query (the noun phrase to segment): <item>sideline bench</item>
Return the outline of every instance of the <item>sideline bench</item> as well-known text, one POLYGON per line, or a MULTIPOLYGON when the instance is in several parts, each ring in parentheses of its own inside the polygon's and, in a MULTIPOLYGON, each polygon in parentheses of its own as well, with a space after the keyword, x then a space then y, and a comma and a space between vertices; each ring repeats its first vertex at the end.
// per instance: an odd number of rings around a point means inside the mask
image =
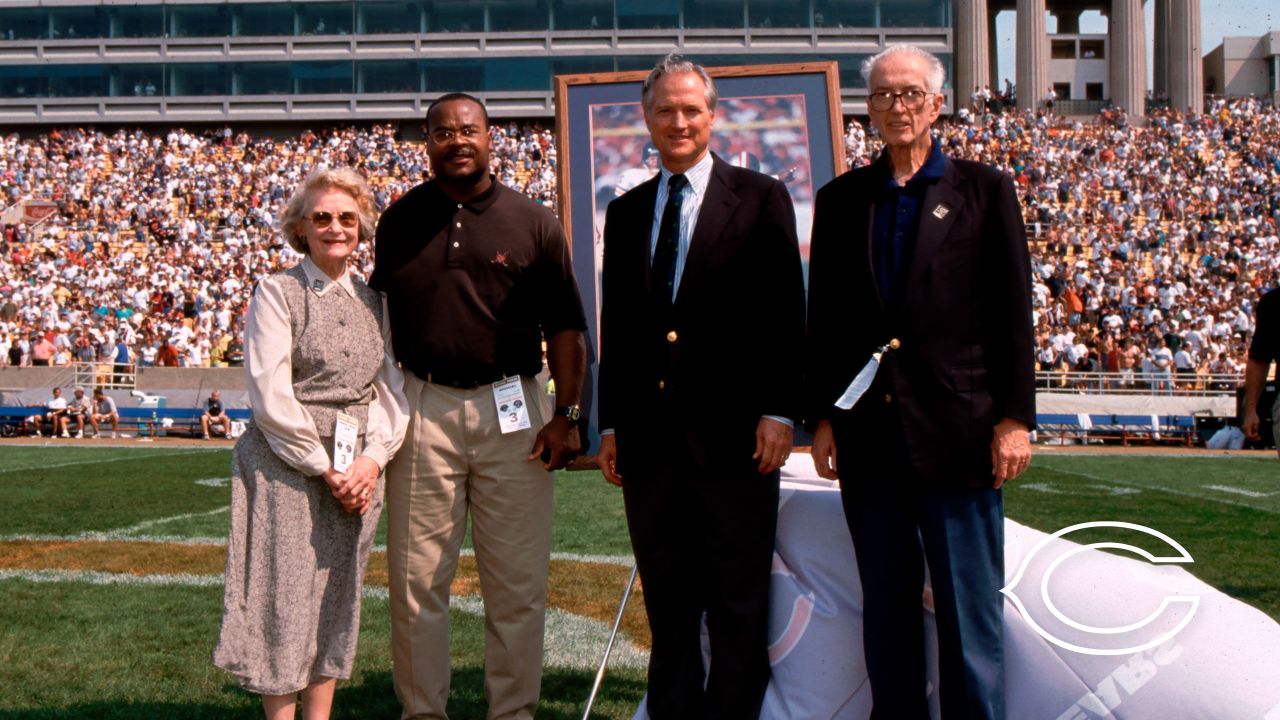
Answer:
POLYGON ((1091 440, 1106 441, 1118 441, 1126 447, 1133 441, 1160 443, 1164 442, 1194 447, 1200 438, 1195 416, 1185 415, 1078 414, 1060 413, 1037 414, 1037 433, 1043 437, 1056 438, 1061 441, 1071 439, 1087 445, 1091 440))
MULTIPOLYGON (((152 437, 185 432, 194 438, 201 435, 200 417, 204 414, 205 408, 143 407, 117 408, 120 417, 119 430, 131 431, 142 437, 152 437), (172 421, 169 427, 163 426, 166 419, 172 421)), ((29 418, 34 415, 42 415, 47 410, 41 406, 0 406, 0 436, 7 437, 34 435, 29 418)), ((248 423, 251 418, 251 410, 247 408, 227 408, 225 412, 231 420, 248 423)))

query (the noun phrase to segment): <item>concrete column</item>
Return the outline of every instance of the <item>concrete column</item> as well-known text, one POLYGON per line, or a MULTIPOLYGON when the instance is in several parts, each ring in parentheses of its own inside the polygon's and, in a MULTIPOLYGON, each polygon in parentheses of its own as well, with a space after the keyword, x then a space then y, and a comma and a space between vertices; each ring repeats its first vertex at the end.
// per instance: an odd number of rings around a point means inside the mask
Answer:
POLYGON ((1145 38, 1145 27, 1142 0, 1112 0, 1109 24, 1110 49, 1109 70, 1110 98, 1113 104, 1123 109, 1132 117, 1145 116, 1146 61, 1145 38))
POLYGON ((1173 109, 1184 112, 1203 113, 1203 69, 1200 37, 1201 31, 1199 0, 1170 0, 1170 7, 1168 27, 1170 32, 1168 47, 1169 57, 1168 76, 1170 101, 1173 109))
POLYGON ((1169 30, 1168 26, 1169 10, 1169 0, 1153 0, 1154 6, 1153 84, 1152 89, 1156 95, 1168 94, 1168 66, 1169 62, 1168 47, 1169 30))
POLYGON ((988 74, 990 66, 988 32, 988 9, 987 0, 955 0, 954 7, 955 37, 955 76, 953 84, 955 95, 955 111, 970 104, 970 97, 976 87, 981 87, 991 83, 988 74))
POLYGON ((1049 55, 1045 20, 1046 0, 1016 0, 1017 17, 1015 38, 1017 59, 1016 82, 1017 105, 1020 110, 1035 110, 1040 108, 1048 89, 1047 67, 1049 55))

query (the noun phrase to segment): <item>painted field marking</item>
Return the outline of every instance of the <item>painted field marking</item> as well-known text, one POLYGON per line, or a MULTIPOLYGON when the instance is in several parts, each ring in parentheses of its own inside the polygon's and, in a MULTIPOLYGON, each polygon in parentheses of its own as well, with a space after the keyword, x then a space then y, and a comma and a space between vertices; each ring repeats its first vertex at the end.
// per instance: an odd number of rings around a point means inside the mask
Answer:
POLYGON ((1103 484, 1092 484, 1087 486, 1088 487, 1100 490, 1111 495, 1129 495, 1141 493, 1143 490, 1133 487, 1118 487, 1113 485, 1103 484))
MULTIPOLYGON (((544 666, 580 670, 594 670, 608 640, 610 627, 601 621, 576 615, 550 606, 546 612, 544 666)), ((0 570, 0 581, 15 579, 38 583, 85 583, 93 585, 114 585, 144 587, 160 587, 169 586, 212 588, 223 586, 223 575, 164 574, 160 575, 138 575, 92 571, 46 570, 0 570)), ((625 638, 619 638, 614 647, 610 662, 613 667, 642 669, 648 666, 648 652, 625 638)), ((483 599, 474 595, 451 596, 450 608, 473 616, 484 617, 483 599)), ((387 601, 390 595, 386 587, 366 586, 361 593, 365 599, 387 601)))
POLYGON ((1274 496, 1278 492, 1258 492, 1229 486, 1219 485, 1206 485, 1205 488, 1222 492, 1237 494, 1253 498, 1264 498, 1274 496))
POLYGON ((1062 490, 1057 488, 1048 483, 1034 482, 1032 483, 1017 483, 1014 487, 1027 490, 1049 494, 1067 494, 1062 490))
POLYGON ((229 505, 202 512, 190 513, 144 521, 131 526, 104 531, 91 531, 70 535, 13 534, 0 536, 0 541, 74 542, 79 541, 99 541, 122 540, 155 543, 168 543, 188 545, 220 545, 226 542, 225 537, 217 538, 135 535, 151 528, 174 522, 216 515, 230 511, 229 505))
POLYGON ((230 483, 230 479, 225 477, 221 478, 207 478, 194 481, 194 484, 216 488, 228 486, 230 483))
POLYGON ((1071 475, 1101 482, 1108 482, 1140 489, 1155 490, 1169 493, 1174 495, 1241 507, 1275 515, 1280 515, 1280 509, 1261 506, 1246 502, 1227 499, 1207 493, 1195 493, 1175 488, 1152 484, 1128 482, 1077 471, 1063 469, 1055 467, 1045 467, 1045 469, 1067 475, 1071 475))
POLYGON ((143 459, 176 457, 213 452, 215 451, 210 449, 179 452, 149 453, 144 458, 140 458, 134 453, 104 459, 98 458, 90 460, 83 460, 58 463, 42 463, 37 465, 21 466, 11 466, 0 469, 0 475, 37 470, 44 470, 85 465, 92 465, 125 460, 136 461, 143 459))

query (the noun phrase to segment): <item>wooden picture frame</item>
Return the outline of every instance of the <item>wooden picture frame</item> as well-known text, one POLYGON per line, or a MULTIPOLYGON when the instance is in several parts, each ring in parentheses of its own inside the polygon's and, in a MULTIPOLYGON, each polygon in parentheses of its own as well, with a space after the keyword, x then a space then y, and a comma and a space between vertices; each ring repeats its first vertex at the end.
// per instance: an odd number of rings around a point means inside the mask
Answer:
MULTIPOLYGON (((846 170, 838 66, 835 60, 797 63, 705 68, 716 82, 719 99, 710 148, 727 161, 779 177, 788 185, 797 214, 797 232, 807 273, 808 247, 816 190, 846 170)), ((557 147, 558 211, 567 236, 591 338, 592 378, 584 389, 584 408, 593 406, 595 366, 593 361, 598 349, 599 283, 605 208, 610 200, 657 172, 657 163, 645 159, 648 136, 640 104, 641 86, 649 71, 635 71, 555 76, 555 104, 557 147)))

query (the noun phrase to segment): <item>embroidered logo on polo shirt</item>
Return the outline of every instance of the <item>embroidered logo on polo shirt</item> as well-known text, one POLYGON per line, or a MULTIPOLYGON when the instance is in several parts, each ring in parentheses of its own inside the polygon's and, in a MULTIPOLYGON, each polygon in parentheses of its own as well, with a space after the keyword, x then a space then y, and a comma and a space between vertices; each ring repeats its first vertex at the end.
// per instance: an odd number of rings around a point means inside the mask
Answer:
POLYGON ((489 262, 505 267, 509 267, 507 262, 510 254, 510 250, 500 250, 495 253, 494 258, 489 262))

